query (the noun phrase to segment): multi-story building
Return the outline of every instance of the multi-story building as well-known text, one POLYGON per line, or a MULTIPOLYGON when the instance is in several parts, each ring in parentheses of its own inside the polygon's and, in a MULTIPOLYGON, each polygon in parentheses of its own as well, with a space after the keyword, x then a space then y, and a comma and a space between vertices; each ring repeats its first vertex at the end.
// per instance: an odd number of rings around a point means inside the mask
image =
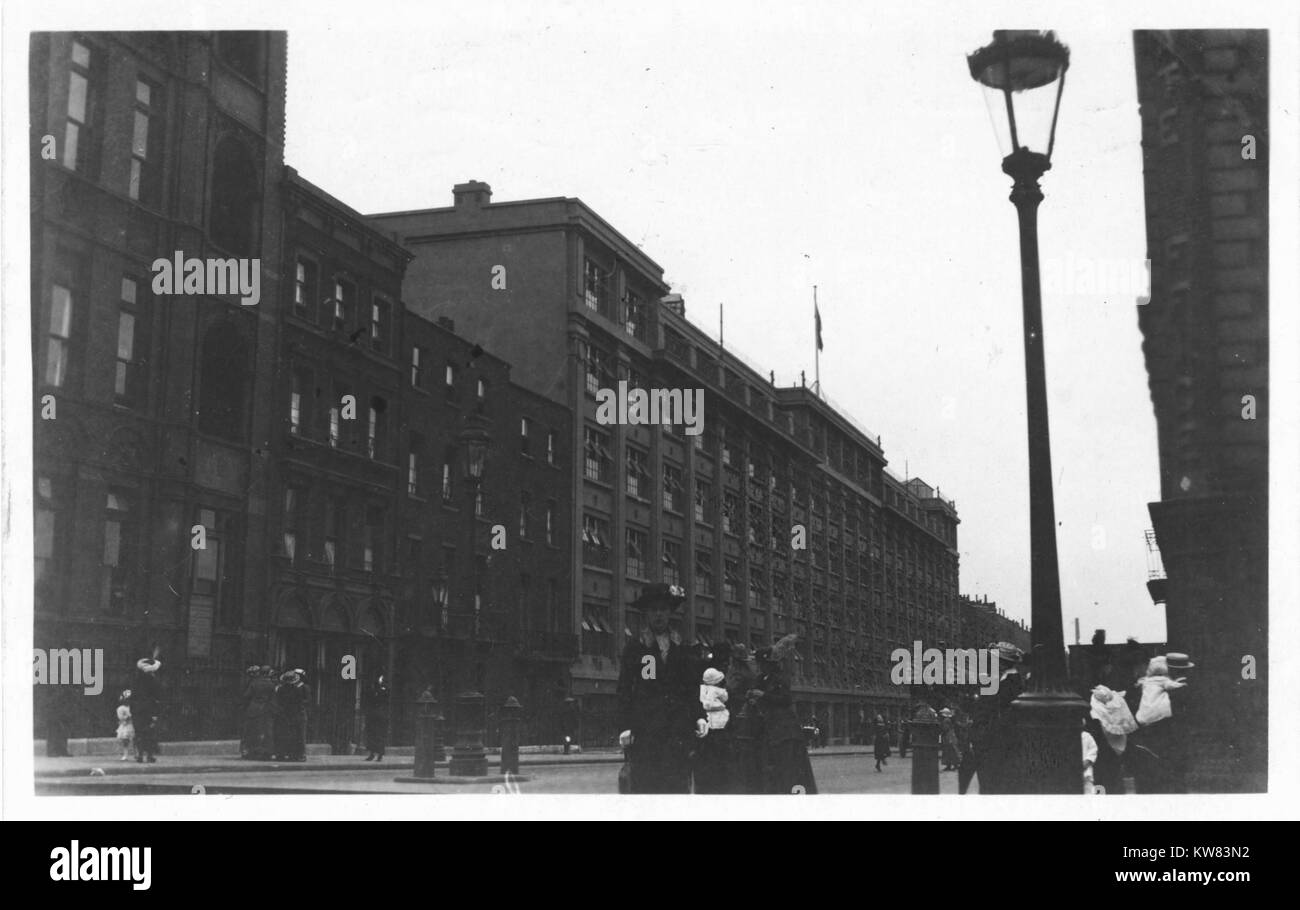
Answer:
MULTIPOLYGON (((167 719, 172 737, 193 735, 210 723, 229 729, 235 717, 240 668, 268 606, 264 597, 270 547, 264 522, 273 465, 264 443, 272 437, 275 416, 269 396, 277 342, 272 302, 279 294, 286 43, 283 32, 149 33, 35 33, 31 40, 33 390, 35 394, 35 645, 39 648, 104 648, 107 700, 127 684, 137 658, 159 649, 180 708, 167 719), (248 307, 228 294, 155 295, 151 263, 175 257, 257 260, 262 303, 248 307), (192 548, 199 525, 207 546, 192 548), (213 706, 202 718, 198 704, 213 706)), ((112 711, 96 699, 79 697, 61 709, 74 731, 101 730, 112 711)), ((48 690, 38 690, 38 723, 48 690)))
POLYGON ((1134 39, 1142 131, 1148 256, 1151 262, 1151 296, 1138 312, 1158 436, 1162 499, 1149 506, 1167 580, 1151 587, 1154 599, 1165 603, 1168 647, 1189 653, 1195 663, 1187 703, 1193 741, 1188 786, 1201 791, 1264 791, 1267 783, 1268 620, 1268 181, 1270 152, 1268 114, 1268 35, 1260 30, 1136 31, 1134 39))
POLYGON ((686 319, 684 300, 670 293, 657 264, 578 199, 559 198, 493 203, 488 185, 473 181, 454 187, 451 207, 371 216, 374 225, 396 232, 415 256, 406 273, 407 304, 426 317, 450 316, 515 365, 515 379, 574 414, 568 446, 583 457, 567 466, 575 537, 570 562, 574 584, 573 632, 581 636, 581 654, 573 666, 573 692, 581 702, 586 741, 610 741, 616 734, 613 718, 618 656, 627 637, 639 634, 642 618, 629 605, 644 582, 680 583, 690 594, 678 631, 701 644, 727 640, 761 646, 791 631, 800 635, 794 681, 801 715, 818 714, 836 740, 850 736, 862 710, 899 716, 909 693, 889 683, 889 653, 916 640, 956 637, 958 566, 955 505, 920 480, 901 481, 888 474, 880 440, 806 387, 780 388, 686 319), (627 389, 702 391, 704 406, 698 435, 672 420, 658 424, 608 422, 598 412, 598 392, 627 389))
POLYGON ((962 594, 959 601, 959 646, 981 648, 997 642, 1010 642, 1028 655, 1031 650, 1031 635, 1029 626, 1022 621, 1010 617, 993 602, 984 597, 977 598, 962 594))
POLYGON ((570 609, 572 419, 565 407, 511 382, 509 365, 455 332, 451 320, 426 321, 403 306, 403 273, 411 256, 393 238, 283 164, 285 35, 242 33, 36 35, 32 43, 32 128, 55 138, 56 158, 33 158, 33 379, 38 401, 35 435, 36 647, 104 649, 108 675, 101 696, 56 699, 67 690, 38 688, 37 729, 54 717, 74 736, 101 731, 138 658, 158 650, 167 697, 164 734, 170 739, 237 736, 243 668, 251 663, 304 668, 311 688, 309 738, 341 747, 357 740, 360 690, 382 671, 392 683, 394 740, 409 741, 413 700, 430 687, 449 713, 456 693, 478 688, 492 711, 513 694, 524 704, 525 739, 556 741, 576 643, 570 609), (261 295, 250 304, 225 294, 153 294, 153 261, 182 258, 258 260, 261 295), (466 427, 487 435, 482 483, 467 481, 466 427))

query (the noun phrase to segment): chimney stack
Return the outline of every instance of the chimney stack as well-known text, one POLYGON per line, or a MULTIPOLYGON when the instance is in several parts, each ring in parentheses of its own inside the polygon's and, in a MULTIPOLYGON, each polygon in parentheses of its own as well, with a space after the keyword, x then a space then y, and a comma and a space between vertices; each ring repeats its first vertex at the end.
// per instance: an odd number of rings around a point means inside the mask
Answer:
POLYGON ((487 183, 471 179, 467 183, 458 184, 453 187, 454 205, 456 209, 479 209, 489 204, 491 196, 491 187, 487 183))

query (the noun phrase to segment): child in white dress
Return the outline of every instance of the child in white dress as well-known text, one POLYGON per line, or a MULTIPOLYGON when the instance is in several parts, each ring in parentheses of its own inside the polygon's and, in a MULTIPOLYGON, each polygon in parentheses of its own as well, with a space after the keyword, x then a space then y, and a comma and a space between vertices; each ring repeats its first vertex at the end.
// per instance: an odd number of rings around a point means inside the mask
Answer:
POLYGON ((133 751, 134 739, 134 727, 130 708, 128 702, 131 696, 130 690, 124 690, 121 696, 116 711, 118 722, 116 737, 123 751, 119 760, 125 761, 129 759, 133 751))

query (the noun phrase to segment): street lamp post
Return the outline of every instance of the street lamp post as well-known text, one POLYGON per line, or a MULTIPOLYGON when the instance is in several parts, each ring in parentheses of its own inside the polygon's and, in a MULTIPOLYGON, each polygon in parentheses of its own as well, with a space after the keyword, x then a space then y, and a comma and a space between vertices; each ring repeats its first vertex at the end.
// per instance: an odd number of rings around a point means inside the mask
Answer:
MULTIPOLYGON (((477 555, 477 505, 482 485, 491 438, 488 430, 489 422, 480 412, 467 417, 458 438, 463 453, 468 492, 467 522, 469 527, 469 542, 468 553, 472 569, 471 597, 473 606, 471 640, 476 640, 480 632, 481 591, 477 555)), ((451 774, 461 776, 484 776, 487 772, 487 762, 483 744, 484 726, 484 696, 473 688, 480 683, 471 677, 469 663, 477 654, 476 649, 467 644, 465 651, 465 689, 455 699, 456 742, 452 751, 449 769, 451 774)))
POLYGON ((1036 212, 1043 197, 1038 181, 1050 166, 1069 50, 1050 32, 995 30, 993 42, 968 56, 971 76, 983 86, 1005 155, 1002 168, 1014 180, 1010 198, 1018 213, 1022 284, 1030 483, 1032 671, 1029 689, 1013 703, 1019 740, 1015 769, 1008 769, 1011 793, 1079 793, 1081 789, 1080 723, 1088 707, 1068 687, 1061 608, 1045 372, 1036 212))

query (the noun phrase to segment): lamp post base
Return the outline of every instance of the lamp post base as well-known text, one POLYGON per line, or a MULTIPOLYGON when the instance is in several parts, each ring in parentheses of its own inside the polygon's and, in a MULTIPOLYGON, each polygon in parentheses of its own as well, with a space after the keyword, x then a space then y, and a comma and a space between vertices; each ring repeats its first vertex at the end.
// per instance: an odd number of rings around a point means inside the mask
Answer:
POLYGON ((1088 707, 1076 694, 1067 690, 1029 691, 1012 702, 1016 748, 1009 753, 1014 757, 1006 792, 1016 794, 1061 794, 1076 795, 1082 793, 1083 779, 1081 732, 1088 707))

